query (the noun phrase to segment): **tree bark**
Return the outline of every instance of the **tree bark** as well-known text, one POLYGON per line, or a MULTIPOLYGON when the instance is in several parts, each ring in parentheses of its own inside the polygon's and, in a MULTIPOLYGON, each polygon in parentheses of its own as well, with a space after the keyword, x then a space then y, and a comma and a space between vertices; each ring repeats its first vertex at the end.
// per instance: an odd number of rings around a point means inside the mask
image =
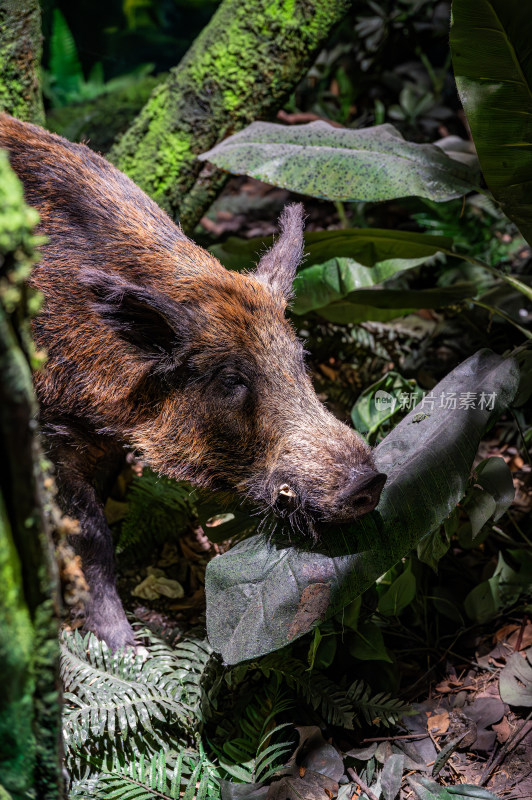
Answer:
POLYGON ((40 64, 42 52, 41 16, 39 0, 0 0, 0 110, 5 111, 22 120, 44 125, 44 113, 40 77, 40 64))
POLYGON ((211 167, 203 168, 195 157, 254 120, 271 118, 307 70, 334 26, 342 19, 350 4, 350 0, 224 0, 218 10, 177 67, 172 70, 167 81, 156 89, 136 120, 111 151, 111 159, 187 229, 192 229, 223 184, 222 174, 211 167))
POLYGON ((6 154, 0 152, 0 451, 0 705, 0 794, 8 792, 13 799, 34 797, 38 800, 53 800, 62 796, 60 757, 61 753, 60 698, 58 675, 58 602, 57 579, 45 507, 49 506, 36 425, 36 402, 32 386, 30 362, 36 359, 29 331, 30 310, 36 311, 38 297, 24 285, 35 259, 35 239, 31 233, 38 215, 24 204, 21 185, 9 166, 6 154))

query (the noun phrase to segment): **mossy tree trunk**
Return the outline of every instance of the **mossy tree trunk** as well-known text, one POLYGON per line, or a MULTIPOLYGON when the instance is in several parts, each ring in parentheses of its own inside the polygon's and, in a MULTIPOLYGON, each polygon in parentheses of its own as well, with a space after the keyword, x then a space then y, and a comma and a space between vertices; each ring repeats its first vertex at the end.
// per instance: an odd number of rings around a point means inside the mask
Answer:
POLYGON ((51 800, 62 796, 61 778, 60 699, 58 676, 58 621, 57 580, 45 509, 49 505, 36 426, 36 403, 32 387, 30 361, 35 360, 29 329, 29 317, 40 299, 24 285, 35 259, 35 239, 31 233, 38 215, 24 204, 21 185, 9 166, 6 153, 0 154, 0 453, 0 716, 0 797, 24 798, 33 797, 39 800, 51 800))
POLYGON ((177 67, 172 70, 167 81, 156 89, 136 120, 111 151, 110 158, 187 229, 191 229, 219 191, 225 178, 211 167, 203 168, 195 157, 254 120, 271 118, 307 70, 334 26, 342 19, 350 4, 350 0, 224 0, 214 16, 177 67))
POLYGON ((40 76, 40 65, 42 49, 41 16, 39 0, 1 0, 0 5, 0 110, 5 111, 20 119, 44 125, 44 112, 40 76))

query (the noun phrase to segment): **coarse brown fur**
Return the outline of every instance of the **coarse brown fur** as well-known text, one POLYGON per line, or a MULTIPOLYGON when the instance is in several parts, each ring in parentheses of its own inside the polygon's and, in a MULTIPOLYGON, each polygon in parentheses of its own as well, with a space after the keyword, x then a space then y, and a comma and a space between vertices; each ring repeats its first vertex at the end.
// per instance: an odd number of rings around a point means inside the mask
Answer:
POLYGON ((134 641, 115 589, 111 539, 101 508, 107 485, 127 446, 136 450, 155 471, 207 487, 241 492, 261 507, 286 517, 296 530, 313 534, 320 522, 349 520, 376 507, 385 477, 375 472, 370 450, 354 432, 334 418, 318 400, 305 369, 302 347, 284 313, 302 248, 302 206, 286 207, 281 218, 281 235, 253 273, 229 272, 209 253, 189 240, 178 226, 127 177, 84 145, 74 144, 37 127, 0 114, 0 147, 8 150, 12 167, 23 182, 27 202, 40 212, 40 230, 49 238, 30 280, 45 296, 45 307, 33 326, 36 345, 48 351, 46 367, 35 375, 43 426, 57 470, 64 504, 80 519, 82 533, 77 539, 92 597, 86 624, 114 648, 134 641))

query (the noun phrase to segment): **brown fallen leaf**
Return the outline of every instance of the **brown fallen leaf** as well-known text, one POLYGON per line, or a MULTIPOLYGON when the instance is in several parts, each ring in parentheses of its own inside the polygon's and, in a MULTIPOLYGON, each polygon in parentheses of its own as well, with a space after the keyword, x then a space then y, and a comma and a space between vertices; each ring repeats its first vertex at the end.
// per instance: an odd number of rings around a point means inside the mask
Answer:
POLYGON ((184 597, 184 590, 182 585, 177 581, 167 578, 162 570, 154 568, 148 568, 149 573, 147 577, 131 591, 132 595, 148 600, 155 600, 163 596, 174 599, 178 599, 184 597))
POLYGON ((444 711, 439 714, 432 715, 427 720, 427 730, 434 735, 440 735, 446 733, 449 727, 449 711, 444 711))
POLYGON ((519 629, 520 626, 516 624, 506 624, 497 630, 493 636, 493 644, 506 641, 513 632, 519 629))
POLYGON ((438 684, 435 688, 436 692, 443 694, 452 692, 463 687, 463 681, 455 679, 446 679, 438 684))
POLYGON ((509 738, 511 734, 511 729, 508 721, 505 715, 500 722, 492 725, 492 729, 496 732, 497 736, 497 740, 500 744, 504 744, 509 738))
POLYGON ((532 623, 528 622, 521 630, 521 626, 515 626, 518 628, 509 637, 507 641, 508 645, 515 651, 519 643, 519 651, 524 650, 532 645, 532 623), (522 630, 522 635, 520 640, 519 639, 522 630))

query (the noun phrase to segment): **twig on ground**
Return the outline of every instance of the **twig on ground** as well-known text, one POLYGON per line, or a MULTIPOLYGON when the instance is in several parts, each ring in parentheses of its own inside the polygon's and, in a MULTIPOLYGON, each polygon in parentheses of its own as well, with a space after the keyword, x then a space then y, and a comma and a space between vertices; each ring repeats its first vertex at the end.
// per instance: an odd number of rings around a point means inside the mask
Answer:
POLYGON ((364 782, 353 768, 348 768, 347 771, 348 775, 352 778, 352 780, 358 784, 362 792, 366 794, 369 800, 378 800, 376 796, 369 788, 365 782, 364 782))

